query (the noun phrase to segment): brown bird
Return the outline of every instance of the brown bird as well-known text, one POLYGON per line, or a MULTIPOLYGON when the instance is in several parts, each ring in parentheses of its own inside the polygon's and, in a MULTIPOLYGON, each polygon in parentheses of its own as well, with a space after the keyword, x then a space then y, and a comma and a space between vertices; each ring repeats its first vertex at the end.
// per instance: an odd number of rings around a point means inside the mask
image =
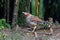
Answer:
POLYGON ((33 28, 33 32, 32 30, 33 33, 37 27, 37 22, 35 21, 31 21, 31 19, 35 16, 27 12, 23 12, 26 17, 26 23, 29 27, 33 28))

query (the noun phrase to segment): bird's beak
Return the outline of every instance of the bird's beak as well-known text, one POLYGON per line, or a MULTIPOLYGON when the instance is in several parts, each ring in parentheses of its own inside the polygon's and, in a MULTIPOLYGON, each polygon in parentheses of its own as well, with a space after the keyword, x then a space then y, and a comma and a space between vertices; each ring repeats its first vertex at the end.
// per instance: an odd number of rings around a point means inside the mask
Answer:
POLYGON ((21 12, 25 15, 27 15, 27 13, 25 12, 21 12))
POLYGON ((21 12, 24 13, 26 12, 21 12))

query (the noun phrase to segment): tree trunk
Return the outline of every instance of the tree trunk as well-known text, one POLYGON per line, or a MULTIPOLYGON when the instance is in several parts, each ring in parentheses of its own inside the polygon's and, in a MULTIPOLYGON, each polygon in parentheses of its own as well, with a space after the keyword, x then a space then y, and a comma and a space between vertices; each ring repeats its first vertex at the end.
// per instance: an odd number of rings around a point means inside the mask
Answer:
POLYGON ((12 27, 14 27, 16 23, 17 19, 18 11, 18 0, 16 0, 14 4, 14 10, 12 22, 12 27))

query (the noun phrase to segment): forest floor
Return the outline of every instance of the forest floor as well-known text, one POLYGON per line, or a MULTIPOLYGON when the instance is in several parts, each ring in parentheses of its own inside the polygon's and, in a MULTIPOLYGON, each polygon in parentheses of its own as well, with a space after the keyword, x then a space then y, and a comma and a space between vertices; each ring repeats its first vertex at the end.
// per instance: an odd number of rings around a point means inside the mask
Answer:
POLYGON ((45 30, 47 31, 45 33, 44 29, 41 29, 36 31, 37 35, 37 39, 34 35, 34 33, 33 33, 26 28, 19 27, 18 29, 15 28, 11 30, 11 29, 6 28, 0 31, 0 40, 60 40, 60 24, 59 26, 58 24, 59 28, 53 28, 54 31, 52 35, 49 35, 48 32, 49 34, 49 30, 45 30), (2 37, 1 38, 1 33, 5 35, 2 37), (47 32, 47 35, 46 33, 47 32))

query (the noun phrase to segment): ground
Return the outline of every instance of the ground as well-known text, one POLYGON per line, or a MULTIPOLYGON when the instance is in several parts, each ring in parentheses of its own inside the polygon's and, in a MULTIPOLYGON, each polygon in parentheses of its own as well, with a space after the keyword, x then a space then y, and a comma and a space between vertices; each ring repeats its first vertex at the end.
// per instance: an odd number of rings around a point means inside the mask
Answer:
MULTIPOLYGON (((35 34, 27 30, 27 28, 23 28, 19 27, 18 29, 15 28, 11 30, 11 29, 6 28, 0 31, 0 35, 1 33, 5 35, 2 37, 0 37, 0 40, 60 40, 60 28, 54 28, 53 29, 54 31, 52 35, 49 35, 44 32, 44 29, 40 30, 38 30, 36 31, 38 35, 38 38, 37 38, 33 35, 35 34)), ((47 33, 49 33, 49 30, 46 30, 47 33)), ((58 26, 60 27, 60 25, 58 26)))

